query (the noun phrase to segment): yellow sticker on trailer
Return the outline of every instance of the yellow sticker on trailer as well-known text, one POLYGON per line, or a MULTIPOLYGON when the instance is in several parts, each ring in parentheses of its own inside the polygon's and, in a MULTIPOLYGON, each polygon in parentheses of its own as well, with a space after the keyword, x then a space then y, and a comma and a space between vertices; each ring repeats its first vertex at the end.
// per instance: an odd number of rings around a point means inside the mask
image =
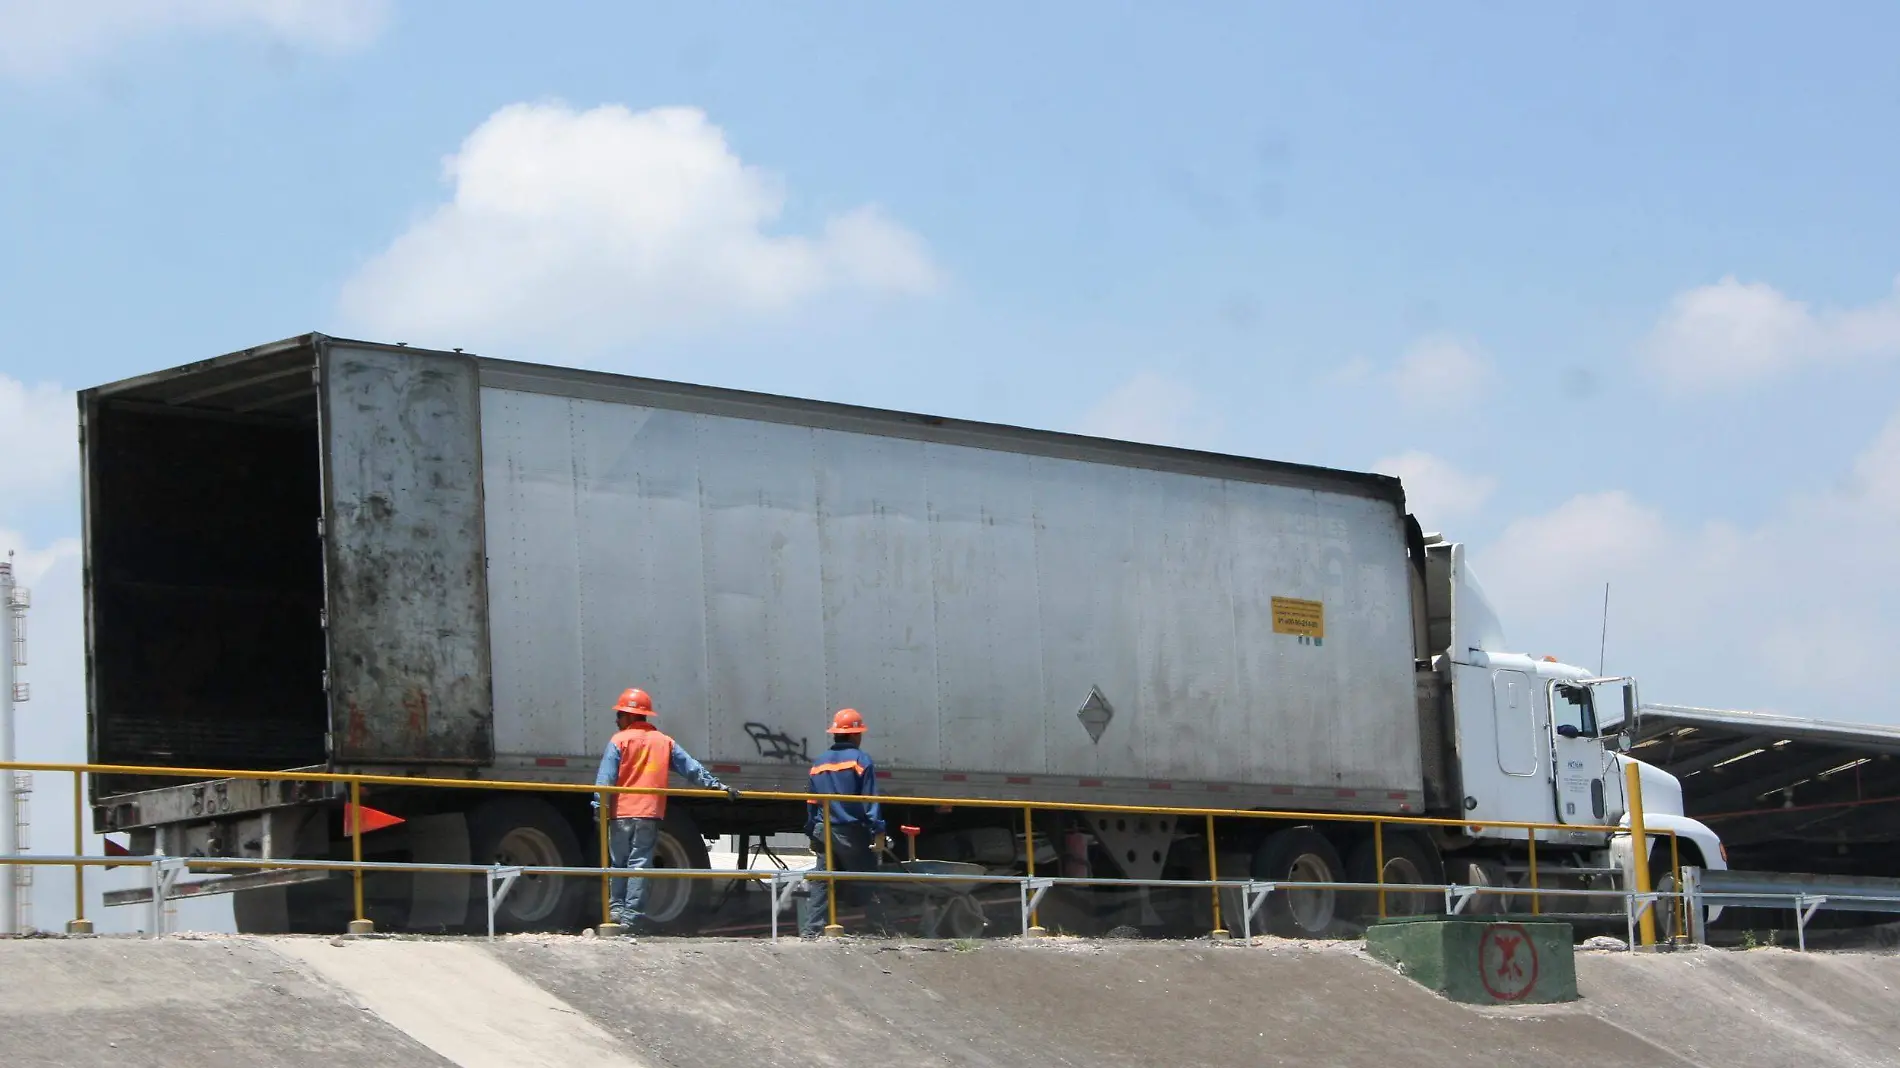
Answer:
POLYGON ((1287 634, 1316 639, 1324 639, 1324 612, 1323 603, 1319 601, 1274 596, 1270 599, 1273 619, 1273 632, 1280 634, 1287 634))

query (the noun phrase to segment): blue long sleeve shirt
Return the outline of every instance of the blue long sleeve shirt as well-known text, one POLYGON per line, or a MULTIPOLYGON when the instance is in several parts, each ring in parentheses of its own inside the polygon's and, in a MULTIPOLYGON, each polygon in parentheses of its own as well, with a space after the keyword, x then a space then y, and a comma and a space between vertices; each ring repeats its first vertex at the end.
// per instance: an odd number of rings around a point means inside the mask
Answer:
MULTIPOLYGON (((873 798, 869 801, 829 801, 833 826, 866 823, 874 835, 883 833, 884 825, 880 805, 875 799, 877 792, 877 777, 874 763, 869 754, 847 743, 837 743, 822 754, 811 769, 809 789, 810 793, 873 798)), ((817 802, 808 802, 806 826, 807 835, 818 836, 823 830, 823 811, 817 802)))

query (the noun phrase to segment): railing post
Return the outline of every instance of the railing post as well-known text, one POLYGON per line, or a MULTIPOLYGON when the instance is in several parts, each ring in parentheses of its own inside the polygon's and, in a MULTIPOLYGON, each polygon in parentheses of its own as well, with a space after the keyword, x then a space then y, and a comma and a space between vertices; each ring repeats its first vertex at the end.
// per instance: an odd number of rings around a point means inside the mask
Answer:
POLYGON ((1706 911, 1702 908, 1700 874, 1703 869, 1697 868, 1693 876, 1685 873, 1682 889, 1688 918, 1689 936, 1692 944, 1703 945, 1707 943, 1706 924, 1706 911))
POLYGON ((600 916, 597 934, 610 935, 621 933, 621 927, 613 921, 611 896, 612 864, 609 838, 612 808, 618 794, 603 793, 596 796, 601 800, 597 812, 597 830, 599 865, 601 869, 599 894, 600 916))
MULTIPOLYGON (((1630 823, 1633 853, 1633 865, 1636 882, 1636 893, 1647 896, 1653 891, 1647 856, 1648 845, 1643 812, 1639 765, 1632 762, 1626 765, 1626 799, 1630 823)), ((1655 920, 1652 909, 1645 909, 1641 912, 1639 927, 1642 946, 1651 947, 1655 945, 1655 920)))
MULTIPOLYGON (((73 866, 74 878, 74 918, 66 924, 66 933, 71 934, 93 934, 93 925, 85 916, 85 898, 84 877, 85 865, 76 861, 73 866)), ((76 858, 84 855, 83 788, 83 773, 77 769, 73 773, 73 854, 76 858)))
POLYGON ((495 893, 496 871, 499 867, 498 863, 491 866, 484 876, 485 886, 485 898, 487 929, 487 937, 492 942, 495 937, 495 920, 496 906, 495 893))
POLYGON ((1377 895, 1377 912, 1380 919, 1387 918, 1387 898, 1385 888, 1385 854, 1383 834, 1383 821, 1374 819, 1374 831, 1376 883, 1380 886, 1377 895))
POLYGON ((1210 812, 1206 818, 1209 881, 1213 884, 1210 888, 1212 899, 1212 911, 1213 923, 1210 937, 1216 940, 1224 940, 1231 937, 1230 932, 1224 928, 1222 912, 1221 889, 1219 884, 1218 855, 1214 816, 1210 812))
POLYGON ((1541 915, 1541 899, 1537 863, 1537 829, 1527 828, 1529 880, 1531 907, 1532 916, 1541 915))
POLYGON ((1687 915, 1683 890, 1683 872, 1680 861, 1679 844, 1679 834, 1672 830, 1670 834, 1673 885, 1676 895, 1673 907, 1675 919, 1672 941, 1680 943, 1687 939, 1687 915))
POLYGON ((165 883, 160 859, 155 858, 147 865, 147 873, 151 894, 148 925, 150 937, 161 937, 164 932, 164 895, 165 883))
POLYGON ((348 933, 352 935, 371 934, 374 930, 374 924, 365 916, 362 858, 362 830, 361 781, 353 778, 350 782, 350 801, 346 822, 352 845, 352 871, 354 906, 354 918, 348 923, 348 933))
MULTIPOLYGON (((1033 822, 1034 808, 1026 805, 1023 810, 1026 863, 1027 876, 1031 881, 1036 878, 1034 831, 1033 822)), ((1039 923, 1039 910, 1032 900, 1029 912, 1029 922, 1024 931, 1025 937, 1035 938, 1044 936, 1047 932, 1039 923)))
POLYGON ((822 803, 824 818, 823 823, 825 838, 825 861, 826 867, 825 884, 827 888, 827 924, 823 931, 826 937, 839 937, 845 932, 837 920, 837 903, 839 883, 835 878, 835 851, 833 845, 832 803, 828 799, 822 803))

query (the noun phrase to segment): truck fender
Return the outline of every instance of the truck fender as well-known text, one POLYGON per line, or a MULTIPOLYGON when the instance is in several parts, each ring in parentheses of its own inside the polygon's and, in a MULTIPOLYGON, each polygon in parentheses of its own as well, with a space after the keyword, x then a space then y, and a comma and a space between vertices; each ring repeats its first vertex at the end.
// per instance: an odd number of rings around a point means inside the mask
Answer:
MULTIPOLYGON (((1661 813, 1645 813, 1645 832, 1651 835, 1660 831, 1673 831, 1683 840, 1694 843, 1700 853, 1705 870, 1726 870, 1728 866, 1724 849, 1718 834, 1706 825, 1690 817, 1661 813)), ((1624 871, 1633 885, 1634 853, 1627 813, 1617 825, 1624 829, 1613 835, 1609 846, 1612 862, 1624 871)), ((1722 909, 1720 905, 1708 907, 1708 919, 1711 923, 1720 916, 1722 909)), ((1652 880, 1659 878, 1659 873, 1651 872, 1652 880)), ((1656 849, 1653 842, 1649 849, 1656 849)))

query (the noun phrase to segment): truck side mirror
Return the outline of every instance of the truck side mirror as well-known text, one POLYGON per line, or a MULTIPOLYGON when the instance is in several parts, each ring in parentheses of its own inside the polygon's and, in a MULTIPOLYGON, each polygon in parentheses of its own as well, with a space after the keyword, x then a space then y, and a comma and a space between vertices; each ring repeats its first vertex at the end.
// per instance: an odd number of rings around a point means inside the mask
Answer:
POLYGON ((1597 684, 1592 687, 1593 705, 1596 711, 1598 736, 1605 737, 1619 732, 1635 720, 1635 689, 1631 680, 1622 679, 1597 684), (1620 700, 1605 700, 1612 695, 1604 692, 1615 686, 1621 690, 1620 700))

